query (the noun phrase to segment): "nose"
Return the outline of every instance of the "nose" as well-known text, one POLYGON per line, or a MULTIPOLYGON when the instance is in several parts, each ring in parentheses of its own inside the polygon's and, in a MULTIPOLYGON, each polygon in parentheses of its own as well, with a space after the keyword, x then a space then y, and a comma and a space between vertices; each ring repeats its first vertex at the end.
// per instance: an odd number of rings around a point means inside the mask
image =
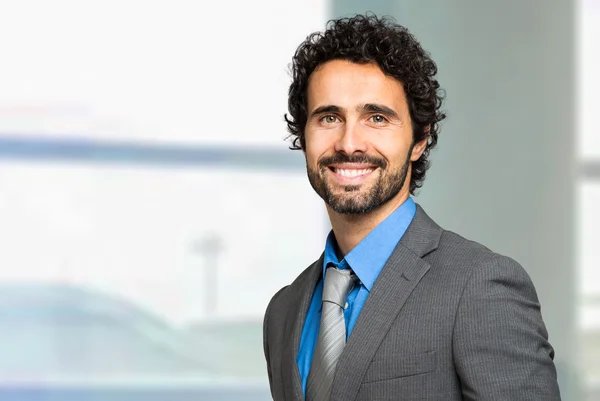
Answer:
POLYGON ((361 133, 360 127, 354 124, 346 124, 343 130, 340 131, 339 137, 336 142, 334 147, 336 152, 342 152, 348 155, 351 155, 358 152, 366 153, 367 149, 367 142, 364 137, 362 131, 361 133))

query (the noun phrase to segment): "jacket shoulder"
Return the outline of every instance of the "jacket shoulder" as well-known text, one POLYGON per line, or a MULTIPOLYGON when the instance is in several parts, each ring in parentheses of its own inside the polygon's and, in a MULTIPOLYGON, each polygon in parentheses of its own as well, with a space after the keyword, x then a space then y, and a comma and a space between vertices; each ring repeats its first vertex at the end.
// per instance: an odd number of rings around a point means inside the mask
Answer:
POLYGON ((283 287, 273 295, 268 305, 265 313, 264 324, 266 329, 269 314, 276 314, 287 310, 287 304, 290 300, 295 298, 294 295, 300 294, 306 291, 306 287, 310 283, 313 270, 320 261, 322 264, 322 256, 318 260, 314 262, 298 275, 296 279, 290 284, 283 287), (274 305, 280 306, 278 308, 274 305))
POLYGON ((466 277, 474 275, 479 275, 483 276, 500 274, 502 275, 517 276, 527 281, 530 281, 529 275, 520 263, 510 257, 491 250, 483 244, 466 238, 452 231, 443 230, 437 251, 430 255, 430 263, 435 266, 436 265, 454 269, 458 269, 462 271, 466 277))

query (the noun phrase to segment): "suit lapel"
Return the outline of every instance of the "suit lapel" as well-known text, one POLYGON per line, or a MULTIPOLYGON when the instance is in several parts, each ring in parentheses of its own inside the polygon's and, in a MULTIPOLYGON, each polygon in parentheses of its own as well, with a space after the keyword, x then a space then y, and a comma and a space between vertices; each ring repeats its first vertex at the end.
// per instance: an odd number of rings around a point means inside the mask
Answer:
POLYGON ((410 226, 379 275, 365 303, 355 326, 337 365, 331 397, 331 401, 343 401, 354 400, 357 396, 362 379, 373 357, 396 317, 419 282, 429 269, 430 265, 422 259, 424 255, 436 249, 442 230, 425 213, 419 206, 410 226))
POLYGON ((285 335, 283 349, 282 374, 284 383, 285 399, 289 401, 304 401, 304 395, 302 390, 301 379, 296 359, 298 355, 302 331, 306 317, 318 280, 321 278, 324 254, 308 270, 306 275, 292 285, 292 295, 289 300, 289 312, 286 318, 284 331, 285 335))

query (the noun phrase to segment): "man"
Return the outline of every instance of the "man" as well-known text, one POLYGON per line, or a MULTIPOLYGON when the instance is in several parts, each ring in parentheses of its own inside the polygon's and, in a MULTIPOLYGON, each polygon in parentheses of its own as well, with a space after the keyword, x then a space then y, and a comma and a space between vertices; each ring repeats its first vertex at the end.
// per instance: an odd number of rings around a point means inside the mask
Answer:
POLYGON ((518 263, 439 227, 410 197, 423 183, 431 149, 437 144, 443 94, 435 77, 437 67, 408 30, 388 20, 369 15, 333 21, 325 32, 312 34, 298 48, 292 64, 293 81, 289 93, 288 127, 294 139, 293 148, 304 151, 309 181, 325 202, 332 228, 321 257, 271 299, 264 318, 264 347, 272 396, 276 400, 342 401, 355 400, 533 400, 548 401, 560 399, 553 359, 554 355, 540 311, 537 295, 528 275, 518 263))

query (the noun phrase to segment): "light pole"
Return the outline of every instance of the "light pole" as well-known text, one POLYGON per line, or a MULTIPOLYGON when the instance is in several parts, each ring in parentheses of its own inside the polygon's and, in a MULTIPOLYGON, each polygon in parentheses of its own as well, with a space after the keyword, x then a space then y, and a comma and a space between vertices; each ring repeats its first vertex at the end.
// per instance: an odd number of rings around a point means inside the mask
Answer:
POLYGON ((199 254, 202 259, 202 267, 204 275, 204 280, 202 285, 204 314, 207 318, 211 318, 215 316, 217 308, 218 286, 218 259, 224 248, 222 239, 217 233, 209 233, 194 242, 193 247, 195 253, 199 254))

